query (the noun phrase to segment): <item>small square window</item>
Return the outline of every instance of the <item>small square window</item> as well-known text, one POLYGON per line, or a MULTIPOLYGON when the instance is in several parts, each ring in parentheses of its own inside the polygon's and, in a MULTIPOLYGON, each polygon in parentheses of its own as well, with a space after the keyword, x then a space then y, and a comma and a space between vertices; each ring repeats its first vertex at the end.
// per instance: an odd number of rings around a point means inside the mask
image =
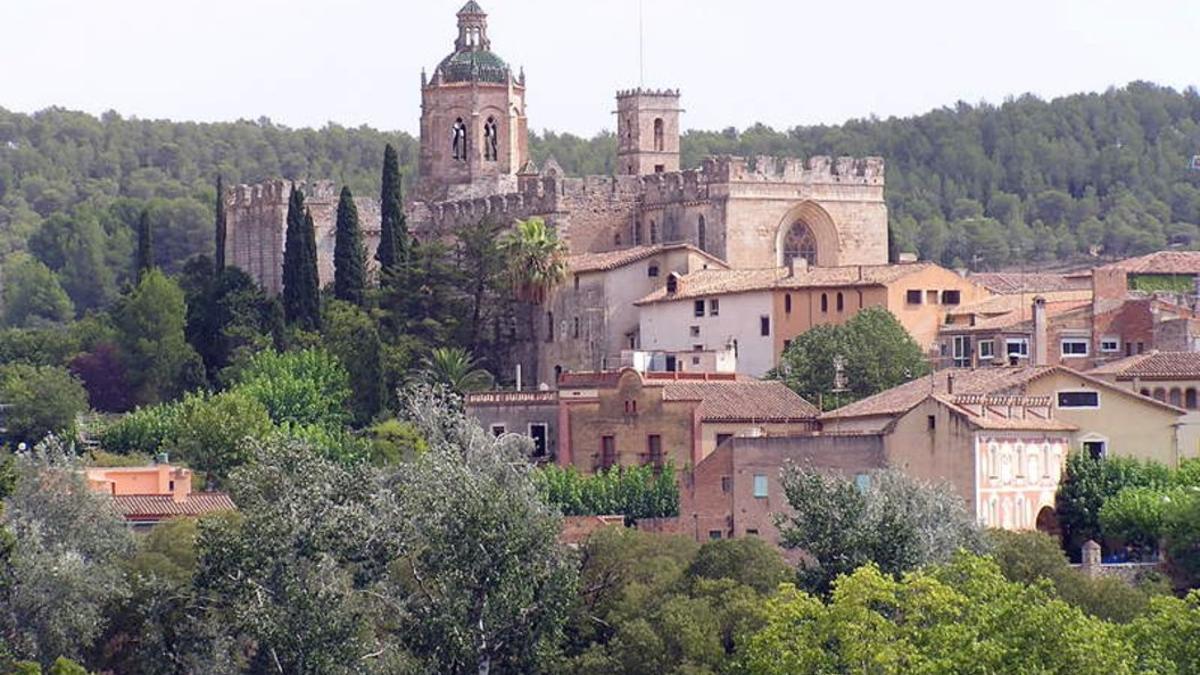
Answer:
POLYGON ((694 303, 694 316, 699 317, 705 316, 705 302, 702 300, 695 300, 694 303))
POLYGON ((936 419, 937 421, 936 415, 927 415, 927 428, 930 432, 936 430, 936 419))
POLYGON ((978 343, 979 353, 979 360, 990 360, 994 358, 994 340, 983 340, 978 343))
POLYGON ((768 495, 768 485, 767 476, 763 474, 755 474, 753 479, 754 497, 757 498, 766 498, 768 495))
POLYGON ((1100 351, 1103 353, 1116 353, 1120 351, 1120 341, 1115 338, 1105 338, 1101 340, 1100 347, 1100 351))
POLYGON ((732 476, 721 476, 721 489, 722 493, 727 494, 732 491, 732 476))
POLYGON ((720 433, 716 435, 716 443, 718 447, 722 445, 733 438, 733 434, 720 433))
POLYGON ((857 488, 861 493, 865 493, 870 489, 871 483, 871 475, 861 473, 855 475, 855 484, 857 488))
POLYGON ((689 327, 690 337, 700 337, 700 328, 697 324, 689 327))
POLYGON ((651 263, 648 268, 648 277, 659 277, 659 265, 651 263))
POLYGON ((506 433, 506 429, 505 425, 501 424, 492 424, 491 427, 491 432, 493 436, 498 437, 506 433))
POLYGON ((719 307, 720 309, 719 299, 711 299, 709 302, 709 314, 712 316, 719 316, 719 307))
POLYGON ((761 336, 770 336, 770 316, 760 316, 760 332, 761 336))
POLYGON ((1089 344, 1087 340, 1083 339, 1065 339, 1060 342, 1061 354, 1064 358, 1073 357, 1084 357, 1088 356, 1089 350, 1089 344))
POLYGON ((759 530, 757 529, 748 529, 744 532, 748 536, 758 536, 759 534, 759 530))
POLYGON ((961 301, 960 291, 956 290, 947 290, 942 292, 942 296, 941 300, 943 305, 959 305, 961 301))
POLYGON ((906 293, 906 304, 922 304, 922 290, 908 290, 906 293))
POLYGON ((700 357, 696 356, 694 356, 691 361, 693 366, 699 366, 701 361, 700 357))
POLYGON ((1012 339, 1007 339, 1005 343, 1007 356, 1028 357, 1028 340, 1024 338, 1014 338, 1012 339))

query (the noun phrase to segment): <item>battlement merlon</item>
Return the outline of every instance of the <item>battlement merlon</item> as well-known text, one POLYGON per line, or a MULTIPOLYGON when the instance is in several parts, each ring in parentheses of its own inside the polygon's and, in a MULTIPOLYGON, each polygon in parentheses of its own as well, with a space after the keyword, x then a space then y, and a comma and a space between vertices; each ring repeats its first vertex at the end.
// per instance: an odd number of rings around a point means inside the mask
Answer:
POLYGON ((269 206, 286 205, 290 197, 293 184, 304 192, 306 203, 318 204, 335 203, 339 197, 339 192, 333 181, 324 180, 310 181, 291 181, 283 179, 271 179, 259 183, 234 185, 226 187, 223 199, 227 208, 253 208, 259 206, 269 206))
POLYGON ((828 156, 817 155, 806 159, 759 156, 749 160, 743 157, 729 156, 708 157, 702 164, 705 182, 713 183, 744 182, 765 182, 819 184, 844 184, 882 186, 885 180, 885 163, 882 157, 868 157, 858 158, 845 156, 834 159, 828 156))
POLYGON ((640 87, 635 89, 618 90, 616 96, 618 100, 625 98, 637 97, 640 96, 645 97, 680 98, 681 94, 681 89, 649 89, 640 87))

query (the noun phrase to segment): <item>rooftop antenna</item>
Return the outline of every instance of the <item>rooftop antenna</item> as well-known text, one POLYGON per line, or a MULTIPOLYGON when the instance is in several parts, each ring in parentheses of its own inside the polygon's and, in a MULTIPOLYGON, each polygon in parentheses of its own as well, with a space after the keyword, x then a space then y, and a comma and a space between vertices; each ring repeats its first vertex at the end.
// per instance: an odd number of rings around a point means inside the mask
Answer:
POLYGON ((639 30, 639 88, 644 87, 644 0, 639 0, 639 20, 638 24, 639 30))

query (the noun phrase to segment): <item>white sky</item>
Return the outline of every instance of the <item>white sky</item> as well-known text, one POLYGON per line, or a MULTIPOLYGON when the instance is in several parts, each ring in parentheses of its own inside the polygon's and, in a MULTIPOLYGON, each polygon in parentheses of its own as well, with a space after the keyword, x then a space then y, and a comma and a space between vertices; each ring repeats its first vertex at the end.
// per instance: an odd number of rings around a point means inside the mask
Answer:
MULTIPOLYGON (((686 128, 717 129, 763 122, 780 129, 800 124, 837 123, 850 118, 915 114, 960 100, 996 102, 1028 91, 1046 97, 1102 89, 1140 78, 1179 88, 1200 83, 1200 0, 644 0, 645 86, 682 88, 686 128)), ((292 126, 320 126, 328 121, 415 132, 419 113, 419 74, 450 52, 456 32, 454 15, 463 0, 0 0, 0 107, 27 113, 53 105, 99 113, 109 109, 145 118, 209 121, 264 117, 292 126)), ((478 0, 489 13, 492 48, 515 68, 526 67, 530 127, 588 135, 613 126, 614 91, 639 84, 638 0, 478 0)))

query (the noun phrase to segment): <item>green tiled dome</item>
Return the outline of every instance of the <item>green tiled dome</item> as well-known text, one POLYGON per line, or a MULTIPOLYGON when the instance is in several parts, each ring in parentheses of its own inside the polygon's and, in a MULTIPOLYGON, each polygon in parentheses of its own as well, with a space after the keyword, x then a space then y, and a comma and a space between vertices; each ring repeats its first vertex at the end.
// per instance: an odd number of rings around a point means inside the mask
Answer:
POLYGON ((503 83, 507 81, 509 69, 506 63, 493 52, 485 50, 462 50, 454 53, 445 58, 438 66, 442 74, 443 81, 451 83, 476 81, 480 82, 503 83))

